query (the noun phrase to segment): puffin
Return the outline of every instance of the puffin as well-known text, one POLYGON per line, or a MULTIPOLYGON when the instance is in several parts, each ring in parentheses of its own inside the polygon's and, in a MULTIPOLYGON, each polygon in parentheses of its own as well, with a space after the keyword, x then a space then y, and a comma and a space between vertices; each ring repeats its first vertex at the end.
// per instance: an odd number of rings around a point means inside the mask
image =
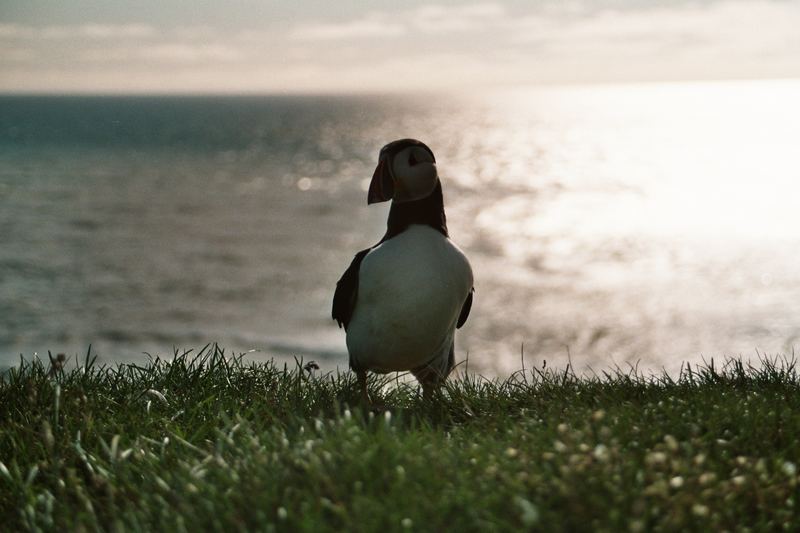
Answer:
POLYGON ((363 403, 370 404, 367 389, 367 372, 382 373, 409 371, 422 386, 424 398, 429 399, 454 368, 455 331, 465 324, 472 306, 474 290, 472 267, 462 250, 450 240, 445 215, 442 187, 433 151, 424 143, 415 139, 401 139, 389 143, 381 149, 368 191, 367 205, 392 200, 385 233, 377 244, 358 252, 337 283, 332 304, 332 317, 345 332, 350 368, 355 372, 363 403))

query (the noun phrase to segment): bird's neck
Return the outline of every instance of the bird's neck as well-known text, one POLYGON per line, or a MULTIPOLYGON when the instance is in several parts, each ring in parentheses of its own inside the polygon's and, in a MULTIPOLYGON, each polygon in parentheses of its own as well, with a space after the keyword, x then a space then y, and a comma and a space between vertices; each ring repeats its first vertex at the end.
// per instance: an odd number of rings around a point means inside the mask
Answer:
POLYGON ((387 223, 387 231, 381 241, 385 241, 401 233, 412 224, 428 225, 448 238, 448 233, 444 208, 441 184, 438 182, 433 192, 426 198, 412 202, 398 203, 392 202, 387 223))

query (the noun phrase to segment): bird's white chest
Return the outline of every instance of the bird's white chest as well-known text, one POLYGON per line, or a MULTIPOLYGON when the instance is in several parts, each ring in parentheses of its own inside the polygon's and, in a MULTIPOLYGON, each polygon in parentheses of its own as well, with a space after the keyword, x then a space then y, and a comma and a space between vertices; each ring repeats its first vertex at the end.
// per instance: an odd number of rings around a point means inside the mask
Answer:
POLYGON ((427 226, 412 225, 407 230, 371 251, 364 259, 360 267, 357 299, 353 316, 347 330, 347 343, 350 356, 363 365, 378 371, 407 370, 426 363, 442 351, 449 352, 459 314, 473 283, 472 271, 468 261, 459 248, 437 231, 427 226))

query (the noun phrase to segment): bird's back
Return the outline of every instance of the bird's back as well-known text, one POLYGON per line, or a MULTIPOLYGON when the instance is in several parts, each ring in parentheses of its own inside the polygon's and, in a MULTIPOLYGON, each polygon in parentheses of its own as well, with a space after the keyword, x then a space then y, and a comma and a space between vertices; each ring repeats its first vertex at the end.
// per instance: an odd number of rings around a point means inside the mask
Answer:
POLYGON ((425 364, 442 352, 449 352, 461 308, 471 289, 473 281, 471 267, 461 250, 437 230, 425 225, 412 225, 400 234, 384 242, 366 255, 360 266, 357 299, 352 318, 347 330, 347 344, 351 359, 358 366, 378 371, 408 370, 425 364))

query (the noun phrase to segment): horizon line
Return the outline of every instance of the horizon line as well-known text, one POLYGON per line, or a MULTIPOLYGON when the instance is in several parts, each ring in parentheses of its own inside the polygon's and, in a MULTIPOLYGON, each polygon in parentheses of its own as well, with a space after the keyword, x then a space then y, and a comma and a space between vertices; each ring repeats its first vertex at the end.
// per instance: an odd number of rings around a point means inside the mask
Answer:
POLYGON ((12 90, 0 88, 0 97, 30 97, 34 96, 47 97, 354 97, 388 97, 452 95, 461 95, 466 96, 488 94, 512 90, 517 91, 564 88, 620 87, 671 85, 706 85, 736 83, 755 83, 800 82, 800 76, 788 75, 787 76, 759 78, 745 77, 713 78, 706 79, 605 81, 583 81, 541 82, 488 86, 467 91, 436 88, 428 89, 419 89, 415 88, 391 90, 381 89, 356 89, 310 90, 306 89, 290 90, 267 89, 261 90, 232 90, 213 91, 186 89, 161 91, 157 90, 108 90, 80 89, 66 90, 34 89, 12 90))

